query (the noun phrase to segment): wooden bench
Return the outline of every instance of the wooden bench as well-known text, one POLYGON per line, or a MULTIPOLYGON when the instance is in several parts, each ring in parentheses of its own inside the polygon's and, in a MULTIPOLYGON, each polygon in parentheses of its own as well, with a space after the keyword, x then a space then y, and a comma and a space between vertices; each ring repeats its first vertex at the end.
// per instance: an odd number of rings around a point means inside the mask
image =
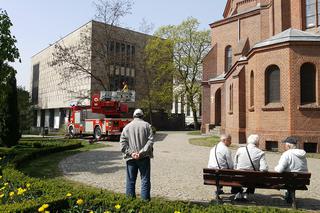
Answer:
MULTIPOLYGON (((268 189, 286 189, 291 192, 292 196, 292 207, 296 209, 297 207, 296 203, 295 190, 308 190, 306 185, 310 185, 311 174, 309 173, 283 172, 285 173, 269 172, 250 171, 240 170, 216 169, 212 169, 204 168, 203 173, 204 185, 216 185, 218 192, 219 186, 242 187, 250 187, 268 189)), ((216 194, 216 199, 219 204, 222 201, 218 194, 216 194)))

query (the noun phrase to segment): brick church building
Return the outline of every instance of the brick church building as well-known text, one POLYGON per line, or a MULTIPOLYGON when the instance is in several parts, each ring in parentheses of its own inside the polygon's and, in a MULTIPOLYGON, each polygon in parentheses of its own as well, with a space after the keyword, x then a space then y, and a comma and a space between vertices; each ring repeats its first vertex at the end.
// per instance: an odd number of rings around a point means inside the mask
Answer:
POLYGON ((202 125, 201 129, 204 134, 219 126, 221 131, 232 135, 234 143, 245 143, 247 135, 255 133, 261 136, 260 147, 267 150, 282 150, 281 141, 288 136, 295 136, 299 138, 300 146, 309 152, 320 152, 320 16, 320 0, 228 0, 223 15, 223 19, 210 24, 212 32, 212 48, 203 61, 202 125))

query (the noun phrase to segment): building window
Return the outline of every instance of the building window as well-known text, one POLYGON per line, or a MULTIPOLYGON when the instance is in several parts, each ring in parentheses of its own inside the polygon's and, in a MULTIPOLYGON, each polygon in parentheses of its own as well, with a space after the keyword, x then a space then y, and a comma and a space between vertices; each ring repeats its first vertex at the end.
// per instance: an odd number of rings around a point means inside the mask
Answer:
POLYGON ((265 82, 265 104, 274 103, 279 103, 280 101, 280 71, 279 67, 275 65, 272 65, 268 67, 266 71, 265 82))
POLYGON ((265 143, 266 149, 267 151, 271 151, 276 152, 278 151, 278 141, 266 141, 265 143))
POLYGON ((31 101, 32 99, 32 104, 37 105, 38 103, 39 84, 39 76, 40 68, 39 70, 40 65, 39 64, 35 64, 34 66, 33 64, 33 71, 32 88, 32 94, 31 101))
POLYGON ((187 99, 187 107, 186 112, 187 110, 187 116, 190 116, 190 109, 191 107, 189 101, 187 99))
POLYGON ((184 114, 184 110, 185 112, 184 108, 185 104, 184 95, 181 95, 181 114, 184 114))
POLYGON ((306 28, 312 28, 320 25, 320 1, 318 0, 305 0, 305 6, 306 10, 305 13, 306 15, 305 20, 306 28))
POLYGON ((233 85, 231 84, 229 88, 229 112, 233 112, 233 85))
POLYGON ((309 153, 317 153, 317 143, 307 142, 309 143, 304 143, 304 150, 309 153))
POLYGON ((251 107, 254 106, 254 75, 253 71, 251 71, 250 78, 250 105, 251 107))
POLYGON ((230 45, 226 47, 225 52, 225 72, 227 72, 231 69, 232 65, 232 48, 230 45))
POLYGON ((50 128, 54 128, 54 109, 49 109, 49 126, 50 128))
POLYGON ((175 108, 175 113, 178 113, 178 96, 175 96, 175 104, 174 102, 175 108))
POLYGON ((314 64, 308 63, 306 63, 302 65, 300 71, 300 90, 301 100, 301 104, 305 104, 312 103, 316 102, 316 70, 314 64))
POLYGON ((36 127, 37 126, 37 122, 38 112, 39 111, 35 110, 33 112, 33 126, 36 127))

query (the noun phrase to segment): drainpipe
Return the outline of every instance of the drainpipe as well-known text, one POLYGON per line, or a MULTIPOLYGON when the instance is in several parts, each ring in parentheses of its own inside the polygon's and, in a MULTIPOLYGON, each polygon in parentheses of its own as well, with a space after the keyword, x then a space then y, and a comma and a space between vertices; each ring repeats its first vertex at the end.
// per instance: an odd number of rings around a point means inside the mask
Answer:
POLYGON ((273 37, 275 34, 275 21, 274 6, 274 0, 271 0, 271 4, 272 16, 272 30, 271 28, 272 32, 271 31, 273 37))

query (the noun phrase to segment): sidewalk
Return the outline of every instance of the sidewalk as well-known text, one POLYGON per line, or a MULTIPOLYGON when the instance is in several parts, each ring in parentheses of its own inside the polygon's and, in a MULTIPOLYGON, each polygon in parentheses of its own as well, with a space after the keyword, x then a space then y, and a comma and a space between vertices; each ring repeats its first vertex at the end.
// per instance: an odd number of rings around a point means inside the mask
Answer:
MULTIPOLYGON (((208 202, 215 198, 213 194, 215 190, 213 186, 203 186, 202 169, 206 167, 209 155, 210 147, 205 147, 195 146, 188 143, 188 139, 192 137, 202 137, 188 135, 184 132, 161 132, 157 134, 157 140, 154 149, 154 157, 151 168, 151 177, 152 187, 151 192, 152 196, 166 197, 170 199, 203 202, 208 202)), ((119 150, 119 144, 116 142, 111 142, 112 147, 108 147, 74 155, 60 162, 60 167, 64 173, 66 178, 88 184, 96 187, 103 188, 113 191, 123 193, 125 192, 125 163, 119 150)), ((311 184, 308 191, 298 191, 296 195, 299 208, 314 210, 320 210, 320 188, 319 159, 308 159, 308 163, 309 169, 312 174, 311 179, 311 184)), ((276 190, 269 190, 257 189, 255 199, 251 204, 256 205, 283 207, 289 207, 282 198, 283 192, 276 190)), ((272 153, 267 153, 266 156, 270 171, 274 168, 280 158, 280 154, 272 153)), ((227 203, 231 194, 227 194, 223 196, 227 203)), ((140 181, 138 177, 137 185, 140 186, 140 181)), ((228 186, 223 191, 229 192, 228 186)), ((137 193, 141 189, 137 187, 137 193)), ((232 150, 234 156, 235 150, 232 150)))

